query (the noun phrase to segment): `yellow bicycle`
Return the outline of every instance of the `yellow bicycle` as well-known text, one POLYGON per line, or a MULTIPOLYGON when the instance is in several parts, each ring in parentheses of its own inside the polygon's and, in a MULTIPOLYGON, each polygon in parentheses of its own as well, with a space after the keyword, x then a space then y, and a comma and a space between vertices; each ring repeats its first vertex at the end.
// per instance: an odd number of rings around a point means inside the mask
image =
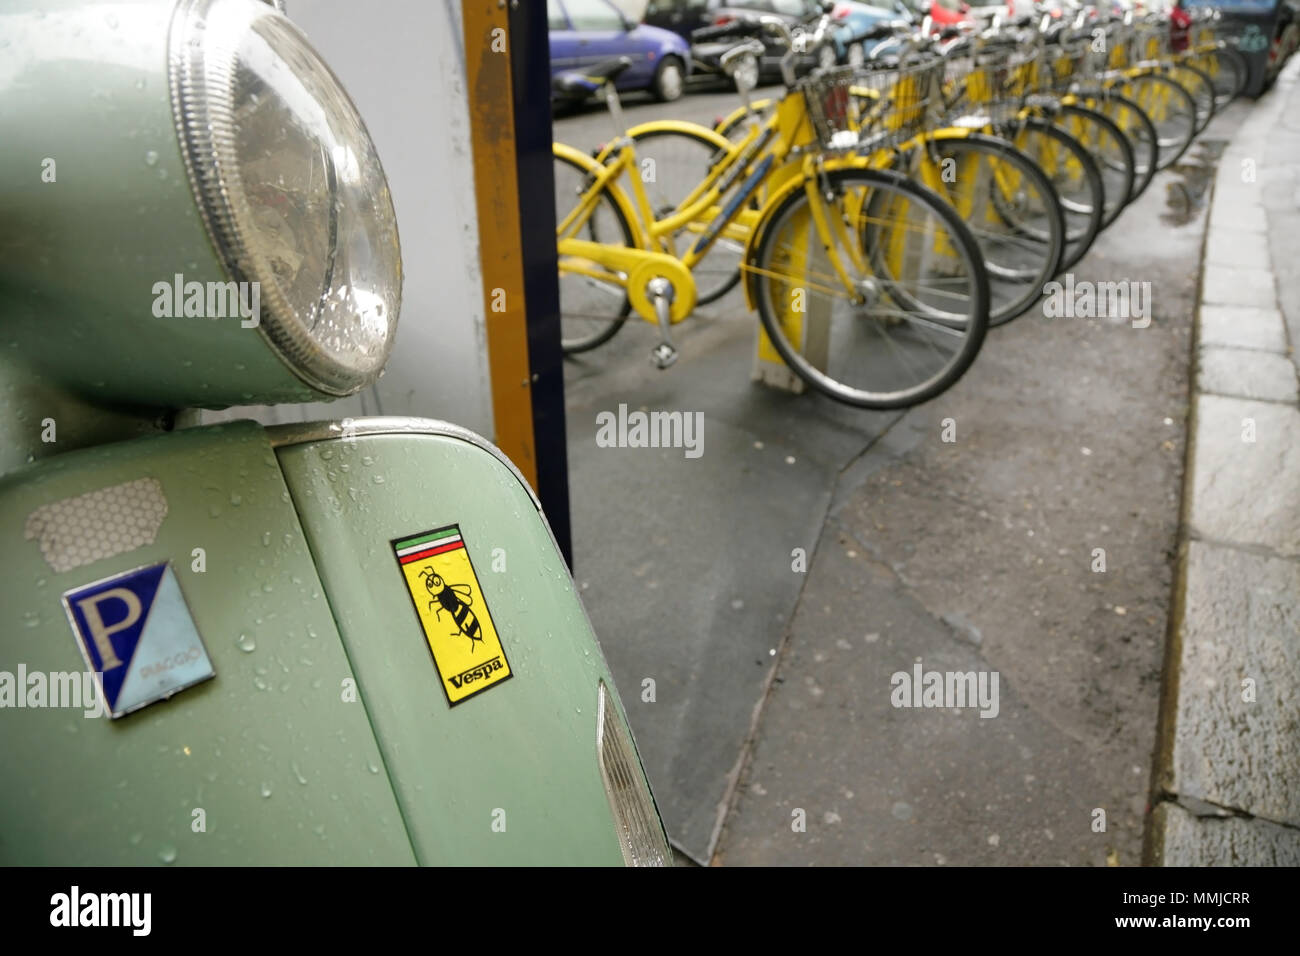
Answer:
MULTIPOLYGON (((814 80, 793 81, 768 130, 737 151, 725 151, 678 207, 660 216, 652 204, 634 136, 621 135, 596 158, 558 143, 554 146, 563 345, 570 355, 607 342, 633 312, 659 329, 652 359, 664 368, 678 357, 670 328, 691 315, 697 297, 693 272, 723 236, 744 243, 746 302, 758 311, 769 347, 814 389, 855 407, 897 408, 923 401, 950 387, 974 361, 988 324, 988 279, 977 242, 952 207, 924 187, 895 172, 867 168, 855 157, 833 155, 830 129, 815 123, 808 104, 820 102, 828 91, 814 80)), ((623 68, 616 62, 589 71, 581 80, 603 90, 617 127, 621 128, 621 111, 612 81, 623 68)), ((887 121, 894 136, 907 136, 924 117, 900 100, 887 121)), ((933 80, 933 70, 894 75, 894 89, 923 88, 933 80)))
MULTIPOLYGON (((719 126, 719 135, 692 124, 662 121, 643 124, 628 131, 640 155, 653 161, 657 179, 650 187, 657 210, 683 211, 697 193, 698 182, 717 166, 778 141, 792 103, 824 134, 813 145, 832 152, 840 163, 901 172, 945 199, 972 230, 990 276, 990 324, 996 325, 1023 314, 1041 299, 1041 289, 1059 270, 1070 241, 1072 253, 1081 251, 1098 227, 1069 229, 1055 186, 1041 167, 1009 141, 990 134, 989 124, 949 123, 940 87, 923 85, 944 71, 944 62, 927 56, 905 71, 844 67, 820 71, 815 79, 819 95, 748 103, 719 126)), ((740 219, 733 236, 726 237, 698 269, 701 301, 711 301, 727 291, 745 268, 745 219, 740 219)), ((688 235, 704 231, 707 220, 673 220, 688 235)), ((1093 212, 1081 203, 1076 208, 1090 221, 1093 212)), ((773 177, 778 182, 792 170, 773 177)))

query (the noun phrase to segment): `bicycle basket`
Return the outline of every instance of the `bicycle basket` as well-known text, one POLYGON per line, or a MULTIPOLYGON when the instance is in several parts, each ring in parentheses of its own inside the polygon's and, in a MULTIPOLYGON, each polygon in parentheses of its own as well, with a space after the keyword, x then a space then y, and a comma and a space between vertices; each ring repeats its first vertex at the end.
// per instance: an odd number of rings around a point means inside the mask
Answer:
POLYGON ((804 80, 801 85, 809 116, 821 148, 825 150, 852 150, 869 143, 872 148, 883 148, 903 142, 920 132, 927 125, 937 93, 937 75, 943 63, 935 61, 907 67, 870 69, 848 66, 819 71, 804 80))
POLYGON ((945 108, 943 114, 945 122, 952 125, 973 125, 1000 124, 1014 119, 1025 104, 1027 96, 1032 93, 1039 56, 1036 50, 1003 46, 997 49, 989 49, 949 57, 946 64, 943 91, 945 108))
POLYGON ((1042 92, 1065 93, 1074 85, 1092 79, 1091 65, 1093 53, 1086 38, 1080 38, 1071 42, 1051 47, 1050 60, 1046 61, 1039 74, 1047 83, 1042 92))
POLYGON ((1144 22, 1134 28, 1131 41, 1130 64, 1169 59, 1172 54, 1172 47, 1169 23, 1144 22))

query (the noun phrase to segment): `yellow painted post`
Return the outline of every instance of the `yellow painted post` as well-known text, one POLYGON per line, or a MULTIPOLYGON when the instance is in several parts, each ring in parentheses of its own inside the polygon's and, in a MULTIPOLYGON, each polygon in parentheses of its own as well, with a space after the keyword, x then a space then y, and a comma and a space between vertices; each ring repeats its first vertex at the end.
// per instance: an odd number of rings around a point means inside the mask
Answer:
POLYGON ((496 442, 535 489, 538 482, 533 416, 517 182, 508 13, 506 5, 495 0, 463 0, 463 16, 469 108, 489 365, 496 442))

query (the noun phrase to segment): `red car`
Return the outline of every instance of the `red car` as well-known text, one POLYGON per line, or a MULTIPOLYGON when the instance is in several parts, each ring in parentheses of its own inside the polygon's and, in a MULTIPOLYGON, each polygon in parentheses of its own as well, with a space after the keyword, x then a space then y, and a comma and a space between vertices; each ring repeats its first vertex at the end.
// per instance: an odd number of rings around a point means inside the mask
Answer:
POLYGON ((970 5, 962 0, 904 0, 915 12, 918 19, 927 15, 931 18, 933 33, 954 25, 974 23, 970 5))

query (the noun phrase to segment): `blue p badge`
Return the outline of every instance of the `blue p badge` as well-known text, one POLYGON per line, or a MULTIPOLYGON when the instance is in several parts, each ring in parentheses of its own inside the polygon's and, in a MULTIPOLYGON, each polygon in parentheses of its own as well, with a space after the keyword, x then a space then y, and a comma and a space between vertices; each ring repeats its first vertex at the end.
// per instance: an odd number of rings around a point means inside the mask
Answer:
POLYGON ((87 664, 99 677, 105 707, 115 719, 216 675, 170 565, 165 563, 129 571, 64 593, 63 600, 87 664))

